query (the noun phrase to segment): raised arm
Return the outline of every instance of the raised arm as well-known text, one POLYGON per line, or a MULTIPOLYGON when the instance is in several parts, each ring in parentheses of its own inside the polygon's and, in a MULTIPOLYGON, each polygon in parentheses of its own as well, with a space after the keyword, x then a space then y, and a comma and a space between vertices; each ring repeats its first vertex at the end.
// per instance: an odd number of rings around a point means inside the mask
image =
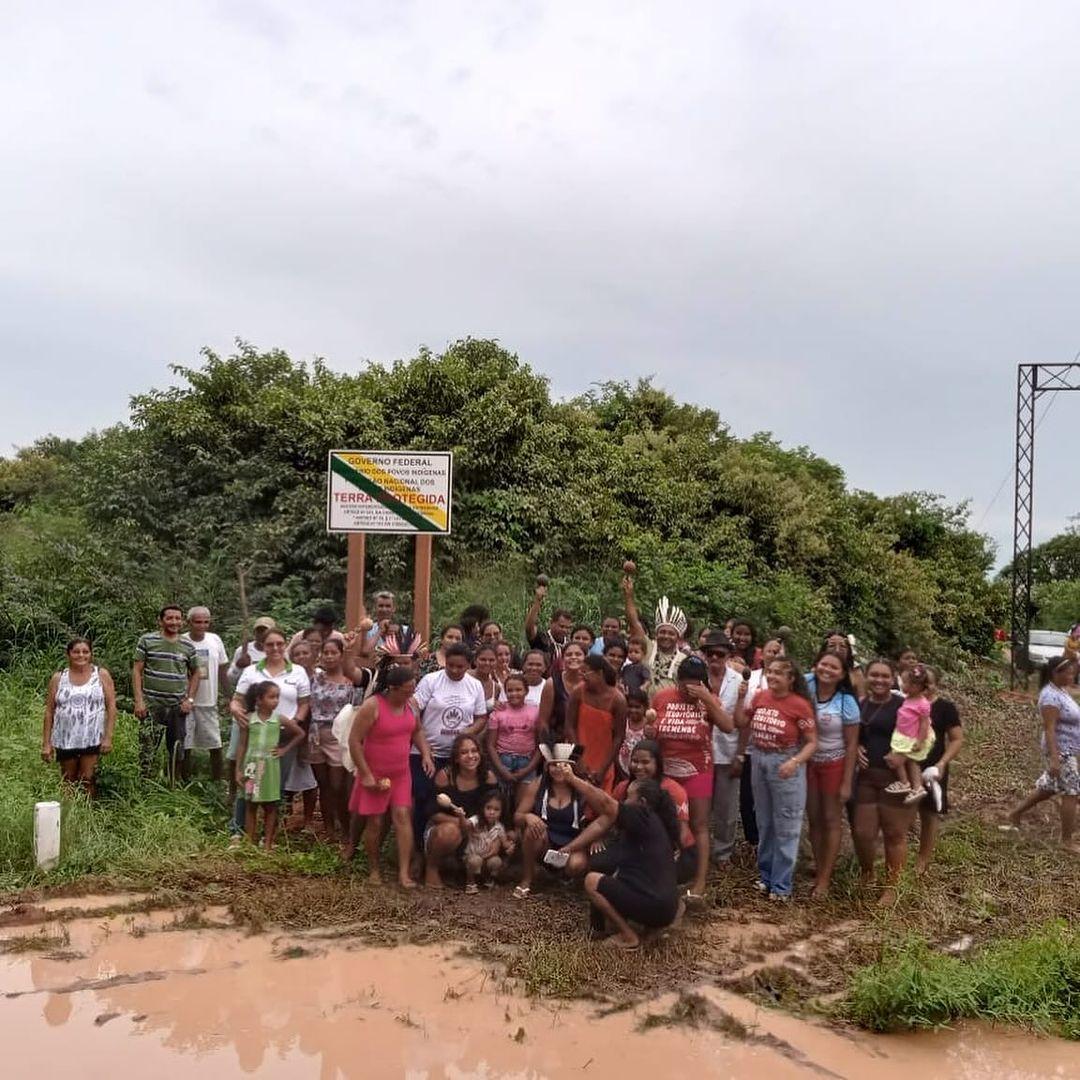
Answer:
POLYGON ((568 784, 581 795, 588 806, 599 817, 604 817, 614 820, 618 813, 619 804, 611 795, 580 777, 574 771, 568 763, 562 763, 557 767, 568 784))
POLYGON ((645 627, 641 621, 635 600, 633 578, 629 575, 625 575, 622 580, 621 585, 624 597, 629 636, 648 637, 645 627))
POLYGON ((534 596, 525 616, 524 630, 527 643, 531 644, 537 636, 538 630, 538 620, 542 605, 547 593, 548 586, 543 584, 537 584, 535 589, 534 596))

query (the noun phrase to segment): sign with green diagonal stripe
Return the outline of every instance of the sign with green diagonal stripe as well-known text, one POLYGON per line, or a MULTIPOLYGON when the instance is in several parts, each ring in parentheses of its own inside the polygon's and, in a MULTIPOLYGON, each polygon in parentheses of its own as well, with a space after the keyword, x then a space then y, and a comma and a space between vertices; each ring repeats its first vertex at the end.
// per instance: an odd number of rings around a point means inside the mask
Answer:
POLYGON ((331 532, 360 532, 405 534, 422 533, 448 535, 451 530, 452 452, 416 452, 331 450, 329 454, 328 481, 327 529, 331 532))

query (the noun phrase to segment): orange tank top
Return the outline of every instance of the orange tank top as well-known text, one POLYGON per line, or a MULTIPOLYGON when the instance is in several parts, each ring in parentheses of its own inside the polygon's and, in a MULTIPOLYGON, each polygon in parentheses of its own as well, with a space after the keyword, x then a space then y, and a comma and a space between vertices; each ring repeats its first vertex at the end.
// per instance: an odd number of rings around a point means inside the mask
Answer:
MULTIPOLYGON (((577 740, 583 746, 582 763, 590 773, 595 773, 612 754, 614 717, 611 711, 595 707, 582 700, 578 707, 577 740)), ((612 765, 602 778, 601 788, 610 793, 614 782, 614 766, 612 765)))

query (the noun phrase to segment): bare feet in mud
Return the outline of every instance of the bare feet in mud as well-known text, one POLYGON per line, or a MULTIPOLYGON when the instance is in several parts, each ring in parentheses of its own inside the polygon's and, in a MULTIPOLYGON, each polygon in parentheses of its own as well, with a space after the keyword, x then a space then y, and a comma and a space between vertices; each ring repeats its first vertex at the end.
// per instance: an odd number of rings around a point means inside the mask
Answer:
POLYGON ((435 866, 430 866, 425 869, 424 878, 424 884, 427 889, 440 890, 444 888, 438 868, 435 866))
POLYGON ((367 878, 368 882, 373 885, 379 886, 383 884, 383 879, 380 871, 377 867, 369 870, 367 878))
POLYGON ((341 858, 344 862, 348 863, 352 861, 355 855, 356 845, 351 841, 347 841, 341 845, 341 858))
POLYGON ((895 888, 891 887, 886 887, 882 892, 877 904, 879 908, 891 908, 895 906, 897 902, 897 893, 895 888))
POLYGON ((418 888, 417 882, 410 877, 407 876, 399 878, 399 884, 402 889, 411 890, 418 888))
POLYGON ((817 883, 813 888, 810 895, 811 901, 820 901, 827 898, 829 890, 829 885, 817 883))

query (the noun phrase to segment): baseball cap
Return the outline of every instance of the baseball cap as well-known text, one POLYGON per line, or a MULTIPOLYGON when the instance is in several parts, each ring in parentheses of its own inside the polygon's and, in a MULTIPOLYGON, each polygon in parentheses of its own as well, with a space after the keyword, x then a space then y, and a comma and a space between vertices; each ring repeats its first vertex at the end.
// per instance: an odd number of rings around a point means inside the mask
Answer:
POLYGON ((277 629, 277 625, 274 619, 268 616, 261 616, 254 621, 253 626, 256 628, 277 629))

